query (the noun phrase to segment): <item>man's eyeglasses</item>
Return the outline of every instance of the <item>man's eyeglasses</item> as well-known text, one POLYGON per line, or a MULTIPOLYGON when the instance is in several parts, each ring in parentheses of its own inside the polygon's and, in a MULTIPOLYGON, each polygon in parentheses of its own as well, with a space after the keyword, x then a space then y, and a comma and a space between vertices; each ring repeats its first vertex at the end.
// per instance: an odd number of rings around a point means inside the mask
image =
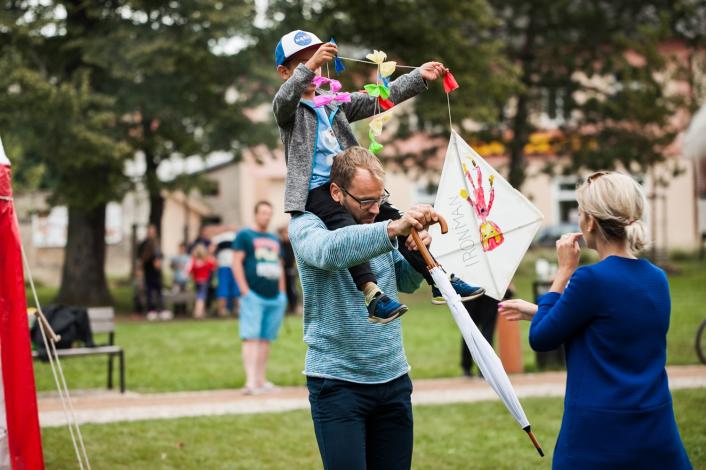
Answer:
POLYGON ((346 194, 356 201, 360 206, 361 209, 365 210, 370 208, 376 204, 381 205, 388 201, 391 194, 385 189, 383 194, 380 198, 374 199, 360 199, 349 192, 344 188, 342 186, 340 189, 346 194))

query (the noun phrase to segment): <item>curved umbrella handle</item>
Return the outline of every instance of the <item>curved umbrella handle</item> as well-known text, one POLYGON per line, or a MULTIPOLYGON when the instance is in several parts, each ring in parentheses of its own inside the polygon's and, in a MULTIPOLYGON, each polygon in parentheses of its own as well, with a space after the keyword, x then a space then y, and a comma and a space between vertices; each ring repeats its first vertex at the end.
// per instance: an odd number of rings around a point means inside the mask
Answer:
MULTIPOLYGON (((426 246, 422 241, 416 229, 412 228, 411 230, 411 234, 415 243, 417 246, 428 268, 431 269, 439 266, 439 265, 429 252, 426 246)), ((448 226, 446 221, 444 217, 437 213, 438 218, 438 222, 441 228, 441 233, 444 234, 448 232, 448 226)))

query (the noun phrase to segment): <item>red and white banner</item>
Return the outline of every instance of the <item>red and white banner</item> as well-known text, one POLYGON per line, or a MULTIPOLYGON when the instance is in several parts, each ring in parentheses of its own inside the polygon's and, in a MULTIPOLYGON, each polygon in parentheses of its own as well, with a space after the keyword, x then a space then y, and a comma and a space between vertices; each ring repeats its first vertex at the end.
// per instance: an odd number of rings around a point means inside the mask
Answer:
POLYGON ((33 368, 32 362, 19 232, 12 197, 10 166, 0 142, 0 336, 1 394, 3 409, 0 413, 0 468, 11 468, 15 470, 35 470, 44 468, 33 368), (3 457, 9 461, 2 462, 3 457), (10 467, 3 466, 9 463, 10 467))

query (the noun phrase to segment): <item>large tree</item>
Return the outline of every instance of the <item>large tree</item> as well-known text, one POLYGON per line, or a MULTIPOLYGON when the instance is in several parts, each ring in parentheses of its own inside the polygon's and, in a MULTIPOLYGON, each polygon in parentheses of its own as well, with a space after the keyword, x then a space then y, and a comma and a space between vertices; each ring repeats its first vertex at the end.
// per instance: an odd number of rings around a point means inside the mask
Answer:
POLYGON ((274 143, 274 131, 247 118, 246 111, 256 103, 242 88, 247 85, 248 61, 236 53, 247 44, 255 13, 253 1, 196 0, 173 2, 159 2, 139 0, 126 0, 118 10, 122 21, 108 36, 91 41, 86 51, 87 59, 109 72, 106 79, 96 84, 98 89, 116 97, 119 111, 129 117, 129 137, 132 144, 143 156, 146 165, 145 182, 150 198, 149 222, 160 228, 163 209, 162 189, 164 185, 157 176, 157 170, 162 161, 175 156, 204 155, 217 150, 232 151, 238 158, 242 149, 258 143, 274 143))
MULTIPOLYGON (((520 187, 526 175, 525 149, 531 133, 541 125, 537 116, 552 117, 563 135, 555 144, 558 151, 572 158, 571 170, 581 167, 598 168, 620 166, 646 171, 663 158, 666 147, 673 141, 679 129, 673 126, 672 118, 683 103, 682 97, 667 93, 667 83, 678 76, 671 72, 678 64, 661 47, 668 41, 677 37, 686 17, 694 20, 691 14, 699 8, 696 2, 689 0, 679 2, 661 1, 628 2, 565 0, 533 0, 529 1, 489 0, 500 22, 494 34, 504 41, 506 54, 520 70, 522 85, 503 109, 503 118, 494 135, 499 138, 509 130, 510 182, 520 187)), ((704 28, 702 11, 700 25, 688 24, 691 29, 704 28)))
POLYGON ((59 302, 93 304, 110 301, 104 273, 105 248, 104 239, 105 207, 108 201, 120 198, 127 186, 123 171, 125 159, 141 151, 146 161, 145 183, 150 193, 151 211, 150 220, 159 226, 162 210, 161 188, 156 172, 161 161, 173 155, 205 154, 218 149, 233 151, 237 157, 240 150, 251 143, 273 142, 274 132, 266 126, 253 124, 245 115, 254 103, 242 90, 247 88, 247 64, 234 52, 247 43, 250 24, 254 14, 253 1, 226 2, 202 0, 172 2, 128 0, 108 0, 92 2, 73 0, 39 2, 6 0, 0 13, 0 66, 5 72, 0 77, 0 87, 10 93, 0 95, 0 124, 23 156, 18 178, 24 181, 26 171, 43 168, 41 185, 53 193, 52 202, 66 204, 69 209, 68 236, 59 302), (235 47, 228 48, 228 41, 234 41, 235 47))
POLYGON ((68 236, 59 300, 68 303, 96 304, 110 301, 104 270, 105 252, 105 209, 107 202, 119 196, 125 188, 122 176, 123 161, 130 151, 129 145, 122 139, 113 99, 95 92, 91 83, 100 72, 86 64, 80 53, 80 45, 89 30, 94 34, 101 34, 101 28, 95 17, 69 3, 61 9, 32 2, 5 2, 5 8, 0 19, 0 90, 0 127, 22 157, 17 179, 24 181, 39 168, 43 168, 41 186, 52 191, 51 203, 68 205, 68 236))

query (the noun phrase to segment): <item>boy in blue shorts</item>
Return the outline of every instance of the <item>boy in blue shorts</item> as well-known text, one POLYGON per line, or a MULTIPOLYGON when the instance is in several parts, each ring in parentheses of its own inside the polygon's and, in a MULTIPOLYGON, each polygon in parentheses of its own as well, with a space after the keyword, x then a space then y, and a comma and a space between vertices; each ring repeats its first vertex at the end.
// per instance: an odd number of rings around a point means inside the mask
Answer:
MULTIPOLYGON (((284 82, 274 97, 273 109, 285 150, 287 169, 285 193, 285 211, 291 213, 311 212, 320 217, 330 230, 357 224, 351 215, 330 196, 330 172, 334 156, 343 150, 358 144, 349 123, 373 116, 376 111, 376 98, 360 92, 352 93, 350 103, 332 104, 314 107, 315 87, 311 82, 320 72, 322 65, 333 60, 337 53, 336 44, 324 43, 313 33, 297 30, 284 35, 276 46, 275 57, 277 71, 284 82)), ((380 289, 368 262, 348 269, 356 285, 364 294, 370 322, 388 323, 407 311, 407 307, 384 294, 380 289)), ((390 99, 397 104, 426 90, 426 81, 439 79, 447 70, 440 62, 428 62, 409 73, 401 76, 390 84, 390 99)), ((432 287, 434 304, 445 303, 434 283, 420 254, 407 248, 404 240, 399 240, 399 251, 432 287)), ((401 217, 400 212, 387 202, 389 195, 386 191, 376 200, 362 200, 342 189, 365 209, 379 204, 379 220, 393 220, 401 217)), ((480 297, 484 292, 483 288, 469 285, 451 274, 451 284, 464 301, 480 297)))

